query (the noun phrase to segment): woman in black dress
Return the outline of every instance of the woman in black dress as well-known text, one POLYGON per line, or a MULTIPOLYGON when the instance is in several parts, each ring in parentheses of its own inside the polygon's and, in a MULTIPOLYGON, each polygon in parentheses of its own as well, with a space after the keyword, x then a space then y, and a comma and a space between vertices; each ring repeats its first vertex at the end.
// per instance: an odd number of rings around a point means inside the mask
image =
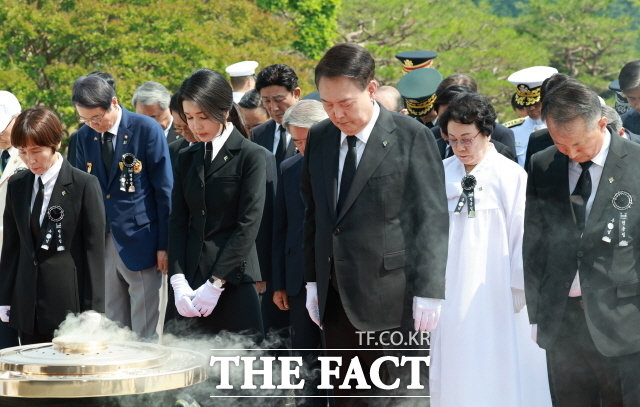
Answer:
POLYGON ((182 84, 178 92, 178 110, 200 143, 195 144, 179 153, 175 169, 172 209, 169 225, 169 273, 174 294, 177 311, 182 317, 193 317, 202 331, 215 334, 223 330, 234 332, 249 331, 260 336, 263 332, 259 301, 253 284, 261 279, 255 243, 260 225, 265 199, 265 155, 263 149, 246 138, 246 129, 237 106, 233 101, 231 87, 220 73, 207 69, 199 69, 192 73, 182 84))

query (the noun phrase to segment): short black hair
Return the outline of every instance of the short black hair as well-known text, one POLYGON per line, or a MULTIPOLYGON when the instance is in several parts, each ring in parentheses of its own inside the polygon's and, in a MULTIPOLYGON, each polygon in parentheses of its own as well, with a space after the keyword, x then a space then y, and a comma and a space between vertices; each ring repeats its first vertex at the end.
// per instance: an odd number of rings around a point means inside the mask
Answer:
POLYGON ((565 80, 550 89, 548 86, 545 92, 545 96, 542 100, 542 119, 546 121, 550 118, 559 125, 563 125, 568 123, 579 117, 583 119, 588 129, 592 129, 597 126, 598 121, 602 116, 602 107, 599 98, 595 92, 585 85, 573 79, 569 80, 565 80))
POLYGON ((110 110, 112 99, 116 96, 114 88, 98 75, 88 75, 80 77, 76 80, 73 86, 72 98, 71 100, 73 105, 82 107, 86 109, 90 109, 101 108, 105 110, 110 110))
POLYGON ((294 70, 286 64, 275 64, 267 67, 260 71, 256 78, 256 83, 255 87, 258 92, 262 89, 271 86, 284 86, 289 92, 293 92, 298 86, 298 78, 294 70))
POLYGON ((437 97, 433 108, 437 111, 441 105, 448 105, 458 94, 467 92, 473 92, 473 90, 467 86, 463 85, 452 85, 442 91, 440 95, 437 97))
POLYGON ((100 77, 103 79, 116 91, 116 83, 114 77, 110 74, 105 72, 99 71, 95 71, 88 74, 91 75, 95 75, 100 77))
POLYGON ((628 63, 624 66, 620 72, 619 77, 619 84, 621 89, 623 93, 631 90, 636 88, 640 86, 640 60, 636 60, 628 63))
POLYGON ((315 83, 317 88, 321 78, 326 77, 326 78, 345 77, 353 79, 356 83, 360 90, 365 90, 367 86, 375 78, 375 61, 369 52, 364 48, 358 45, 349 43, 343 43, 334 46, 327 51, 318 64, 315 69, 315 83))
POLYGON ((478 92, 477 83, 474 78, 467 74, 461 73, 457 73, 444 78, 438 86, 435 92, 438 98, 439 98, 442 93, 448 88, 455 85, 462 85, 466 86, 473 92, 478 92))
POLYGON ((444 135, 448 134, 448 123, 452 121, 463 124, 476 124, 479 132, 485 136, 490 136, 494 129, 497 116, 494 108, 486 97, 478 93, 472 92, 466 92, 457 94, 450 102, 447 109, 439 118, 438 122, 444 135))
POLYGON ((238 105, 243 108, 248 109, 255 109, 259 107, 263 107, 261 97, 259 93, 256 89, 253 89, 245 93, 239 102, 238 105))

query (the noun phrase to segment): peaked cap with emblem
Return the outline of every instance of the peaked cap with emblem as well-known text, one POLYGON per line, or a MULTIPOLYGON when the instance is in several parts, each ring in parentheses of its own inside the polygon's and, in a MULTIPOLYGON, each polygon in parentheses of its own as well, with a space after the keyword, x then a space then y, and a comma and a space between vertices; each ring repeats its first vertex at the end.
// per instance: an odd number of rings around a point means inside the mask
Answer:
POLYGON ((409 115, 413 117, 420 117, 425 115, 432 110, 436 99, 436 91, 443 78, 440 72, 431 68, 417 69, 406 74, 399 82, 397 88, 405 102, 409 115))
POLYGON ((406 74, 414 70, 424 68, 428 68, 432 65, 433 61, 438 55, 436 52, 430 51, 407 51, 396 54, 396 58, 402 62, 403 66, 403 74, 406 74))
POLYGON ((559 71, 555 68, 546 66, 535 66, 518 71, 510 75, 507 80, 511 83, 516 86, 516 101, 519 105, 526 106, 530 106, 540 102, 541 98, 540 97, 541 86, 544 81, 559 71))

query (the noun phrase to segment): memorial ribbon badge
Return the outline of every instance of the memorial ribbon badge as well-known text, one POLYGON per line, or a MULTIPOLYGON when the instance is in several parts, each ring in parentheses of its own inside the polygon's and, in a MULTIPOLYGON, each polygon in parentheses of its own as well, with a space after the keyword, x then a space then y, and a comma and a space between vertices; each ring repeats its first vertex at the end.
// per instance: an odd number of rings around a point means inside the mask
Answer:
POLYGON ((63 242, 62 229, 61 221, 64 217, 64 210, 59 206, 51 206, 47 211, 47 215, 50 222, 48 223, 47 230, 44 241, 41 247, 42 249, 49 250, 50 245, 53 238, 56 245, 56 251, 64 251, 65 249, 63 242))
POLYGON ((475 206, 474 189, 477 184, 476 178, 472 175, 465 175, 462 179, 461 184, 463 189, 463 193, 460 196, 458 203, 454 212, 455 216, 456 215, 460 214, 466 202, 468 205, 468 218, 475 218, 475 206))
MULTIPOLYGON (((133 181, 134 168, 139 162, 134 155, 130 153, 127 153, 122 156, 121 169, 122 171, 120 179, 120 190, 123 191, 132 193, 135 192, 135 187, 133 181)), ((141 163, 140 166, 141 169, 141 163)))
MULTIPOLYGON (((613 208, 618 211, 619 246, 628 246, 629 242, 631 239, 628 232, 627 222, 628 218, 627 211, 632 205, 633 201, 631 194, 625 191, 617 191, 612 199, 613 208)), ((612 234, 615 227, 615 211, 608 221, 602 238, 602 240, 610 244, 612 234)))

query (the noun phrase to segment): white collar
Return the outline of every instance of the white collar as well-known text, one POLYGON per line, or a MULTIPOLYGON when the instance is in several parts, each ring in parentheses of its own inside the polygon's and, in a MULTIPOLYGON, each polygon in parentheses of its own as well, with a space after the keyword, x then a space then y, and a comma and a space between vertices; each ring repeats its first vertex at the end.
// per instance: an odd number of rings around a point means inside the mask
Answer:
POLYGON ((61 169, 63 159, 60 153, 56 152, 57 160, 44 174, 40 175, 36 175, 36 183, 37 181, 37 177, 41 177, 43 184, 47 184, 50 180, 58 175, 61 169))
POLYGON ((118 130, 122 117, 122 108, 119 104, 118 107, 118 114, 117 119, 113 126, 107 131, 115 136, 117 135, 118 130))

